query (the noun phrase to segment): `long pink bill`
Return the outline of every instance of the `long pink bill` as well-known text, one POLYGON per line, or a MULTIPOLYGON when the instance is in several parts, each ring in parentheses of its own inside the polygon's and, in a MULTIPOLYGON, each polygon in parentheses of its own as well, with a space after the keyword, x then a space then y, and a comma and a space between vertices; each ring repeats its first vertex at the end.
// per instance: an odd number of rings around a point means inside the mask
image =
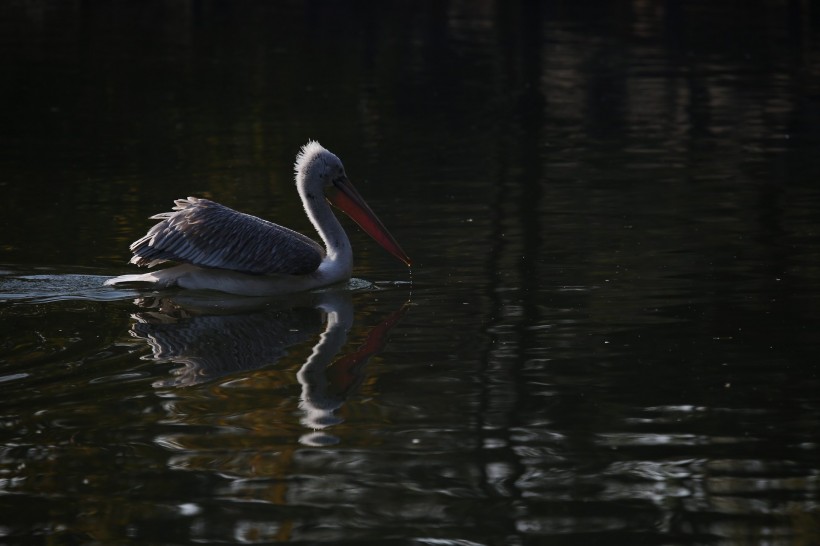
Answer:
POLYGON ((347 214, 369 235, 390 253, 410 267, 411 263, 410 259, 379 219, 366 203, 347 178, 339 178, 333 182, 333 186, 325 192, 329 202, 347 214))

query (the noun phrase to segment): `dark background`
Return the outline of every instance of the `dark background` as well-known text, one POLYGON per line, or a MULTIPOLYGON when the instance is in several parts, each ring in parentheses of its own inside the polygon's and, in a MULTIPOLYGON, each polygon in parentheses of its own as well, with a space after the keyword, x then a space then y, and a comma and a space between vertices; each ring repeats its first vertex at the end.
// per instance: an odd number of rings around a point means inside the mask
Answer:
POLYGON ((0 4, 0 539, 22 543, 221 543, 252 542, 422 544, 815 544, 819 542, 820 318, 820 9, 811 1, 282 2, 242 1, 13 1, 0 4), (411 289, 407 270, 348 222, 356 256, 355 277, 379 283, 380 290, 351 290, 355 319, 340 357, 354 353, 393 312, 406 311, 378 346, 328 427, 317 432, 307 424, 299 375, 325 322, 289 322, 289 299, 249 313, 199 310, 168 325, 210 324, 189 349, 214 356, 305 333, 305 341, 194 385, 169 388, 186 359, 156 350, 140 321, 153 295, 102 288, 105 277, 130 271, 128 245, 180 196, 205 196, 313 235, 292 187, 294 154, 311 137, 339 155, 357 187, 414 261, 411 289))

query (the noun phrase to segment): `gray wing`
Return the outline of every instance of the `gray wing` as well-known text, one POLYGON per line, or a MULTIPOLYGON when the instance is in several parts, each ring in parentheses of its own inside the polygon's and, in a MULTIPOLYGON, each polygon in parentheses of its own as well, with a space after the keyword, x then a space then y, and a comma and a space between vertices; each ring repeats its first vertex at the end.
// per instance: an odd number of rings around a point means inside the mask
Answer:
POLYGON ((324 257, 325 253, 321 246, 311 239, 292 230, 205 199, 189 197, 175 201, 173 212, 161 213, 150 218, 163 220, 150 229, 148 233, 130 246, 133 256, 130 262, 140 266, 152 267, 166 261, 176 261, 206 267, 224 269, 253 274, 306 274, 316 270, 324 257))

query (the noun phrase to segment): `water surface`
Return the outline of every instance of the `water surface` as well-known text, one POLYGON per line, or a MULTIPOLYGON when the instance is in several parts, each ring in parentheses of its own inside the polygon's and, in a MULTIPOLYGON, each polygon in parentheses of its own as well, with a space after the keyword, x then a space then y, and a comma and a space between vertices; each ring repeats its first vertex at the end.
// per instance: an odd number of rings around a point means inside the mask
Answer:
POLYGON ((750 8, 702 2, 399 3, 383 5, 244 2, 104 4, 41 1, 0 7, 4 104, 14 105, 0 129, 0 227, 0 541, 7 543, 175 544, 236 543, 495 545, 536 544, 814 544, 820 542, 820 241, 819 20, 806 3, 767 1, 750 8), (357 258, 354 282, 331 290, 276 299, 110 289, 102 281, 129 271, 127 247, 181 196, 204 196, 313 235, 292 186, 292 158, 309 137, 340 155, 352 180, 415 262, 411 273, 347 222, 357 258))

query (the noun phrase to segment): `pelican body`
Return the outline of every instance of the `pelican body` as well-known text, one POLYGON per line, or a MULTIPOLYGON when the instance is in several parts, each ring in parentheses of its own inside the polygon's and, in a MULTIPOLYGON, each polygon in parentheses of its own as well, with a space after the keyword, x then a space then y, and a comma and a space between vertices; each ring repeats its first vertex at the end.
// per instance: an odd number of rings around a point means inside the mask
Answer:
POLYGON ((410 259, 351 184, 338 157, 314 141, 309 141, 298 153, 295 165, 296 186, 306 213, 324 243, 324 247, 302 234, 254 216, 242 213, 210 200, 193 197, 176 200, 174 210, 150 217, 161 221, 129 247, 133 254, 130 263, 149 268, 170 261, 180 264, 143 274, 125 275, 106 280, 106 285, 146 284, 158 289, 173 287, 216 290, 239 295, 273 295, 309 290, 349 280, 353 266, 353 257, 349 238, 330 207, 331 203, 349 216, 391 254, 409 266, 410 259))

